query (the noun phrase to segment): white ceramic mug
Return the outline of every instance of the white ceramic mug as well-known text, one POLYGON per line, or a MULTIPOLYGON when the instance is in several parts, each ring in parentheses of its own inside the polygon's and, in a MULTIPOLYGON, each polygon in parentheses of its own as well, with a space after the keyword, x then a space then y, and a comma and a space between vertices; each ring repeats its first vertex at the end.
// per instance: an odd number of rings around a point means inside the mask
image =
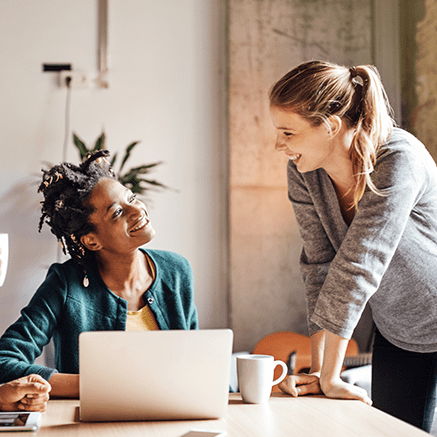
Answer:
POLYGON ((0 267, 0 287, 2 286, 5 280, 8 263, 8 254, 9 250, 8 235, 7 233, 0 233, 0 262, 1 260, 0 267))
POLYGON ((237 357, 237 370, 239 389, 244 402, 259 404, 267 402, 270 397, 273 385, 277 384, 283 380, 287 375, 287 367, 285 363, 279 360, 275 361, 273 356, 267 355, 262 355, 250 354, 237 357), (277 365, 281 365, 283 370, 281 375, 278 379, 274 380, 274 371, 277 365))

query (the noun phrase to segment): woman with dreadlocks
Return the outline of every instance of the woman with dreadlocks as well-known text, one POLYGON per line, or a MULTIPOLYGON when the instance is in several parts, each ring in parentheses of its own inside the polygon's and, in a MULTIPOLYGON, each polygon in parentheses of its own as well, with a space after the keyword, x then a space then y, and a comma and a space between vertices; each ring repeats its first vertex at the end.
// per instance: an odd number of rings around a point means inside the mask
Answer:
POLYGON ((57 165, 44 173, 39 190, 44 195, 39 231, 45 222, 58 240, 65 253, 69 253, 72 258, 62 264, 51 265, 46 278, 16 322, 8 328, 0 340, 0 382, 5 382, 30 374, 38 374, 50 382, 52 396, 79 397, 78 337, 81 332, 103 330, 137 330, 198 329, 198 318, 193 296, 193 274, 189 262, 181 256, 171 252, 140 248, 152 240, 155 234, 145 205, 128 189, 119 183, 105 158, 110 152, 100 151, 90 155, 79 167, 69 163, 57 165), (55 369, 33 364, 52 337, 55 345, 55 369))

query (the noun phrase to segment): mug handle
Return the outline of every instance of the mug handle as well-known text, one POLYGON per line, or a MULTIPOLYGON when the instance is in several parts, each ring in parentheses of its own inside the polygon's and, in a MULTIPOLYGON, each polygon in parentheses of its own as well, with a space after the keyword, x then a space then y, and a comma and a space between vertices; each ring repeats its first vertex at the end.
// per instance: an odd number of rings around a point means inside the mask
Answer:
POLYGON ((281 376, 272 382, 272 386, 277 384, 281 382, 287 375, 288 371, 288 369, 286 365, 283 361, 279 360, 275 360, 273 364, 274 364, 274 370, 278 365, 282 366, 282 372, 281 376))

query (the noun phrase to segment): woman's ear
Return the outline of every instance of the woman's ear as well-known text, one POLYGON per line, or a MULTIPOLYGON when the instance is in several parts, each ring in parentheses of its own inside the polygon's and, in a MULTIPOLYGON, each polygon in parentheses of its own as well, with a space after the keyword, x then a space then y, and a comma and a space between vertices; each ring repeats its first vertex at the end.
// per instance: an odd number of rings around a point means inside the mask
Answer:
POLYGON ((332 140, 339 132, 340 132, 343 122, 341 118, 336 115, 332 115, 328 118, 328 122, 330 127, 330 134, 332 140))
POLYGON ((84 247, 91 251, 95 251, 100 250, 102 246, 101 245, 98 241, 95 236, 92 232, 80 237, 80 241, 84 247))

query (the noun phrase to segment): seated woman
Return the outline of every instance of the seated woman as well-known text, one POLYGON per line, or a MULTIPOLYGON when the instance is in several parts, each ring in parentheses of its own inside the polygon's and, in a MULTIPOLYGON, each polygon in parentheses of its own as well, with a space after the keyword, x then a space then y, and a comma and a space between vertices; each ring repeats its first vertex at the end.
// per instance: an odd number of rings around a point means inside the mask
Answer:
POLYGON ((46 278, 16 322, 8 328, 0 339, 0 383, 35 373, 50 381, 52 387, 51 396, 79 397, 78 337, 81 332, 103 330, 198 329, 198 320, 193 294, 193 274, 189 261, 172 252, 140 248, 152 240, 155 234, 145 205, 132 192, 117 181, 105 157, 109 155, 109 151, 97 151, 79 166, 64 162, 43 173, 43 180, 39 188, 44 197, 39 228, 46 222, 65 252, 65 247, 72 258, 62 264, 51 265, 46 278), (33 364, 52 337, 55 345, 55 369, 33 364))

